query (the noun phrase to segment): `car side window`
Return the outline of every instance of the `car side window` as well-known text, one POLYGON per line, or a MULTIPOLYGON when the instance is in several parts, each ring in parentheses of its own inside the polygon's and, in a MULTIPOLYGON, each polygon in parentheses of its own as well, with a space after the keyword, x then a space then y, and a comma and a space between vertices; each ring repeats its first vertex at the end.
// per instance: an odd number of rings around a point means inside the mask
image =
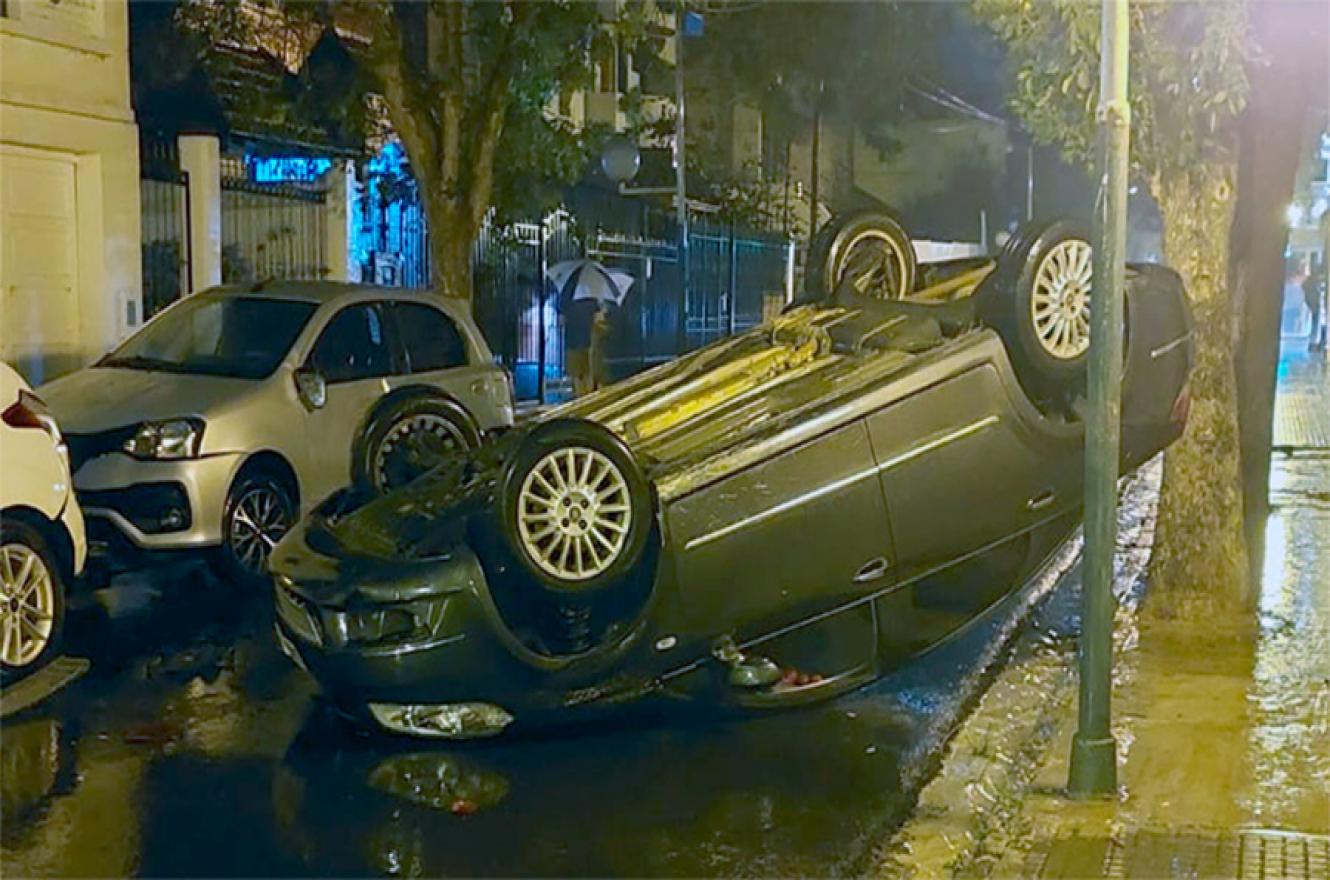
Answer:
POLYGON ((421 373, 461 366, 468 362, 466 341, 456 324, 447 314, 431 306, 418 303, 397 302, 392 304, 398 336, 403 352, 403 361, 409 373, 421 373))
POLYGON ((391 358, 383 328, 382 317, 376 303, 345 307, 326 326, 315 345, 309 361, 330 383, 343 382, 386 375, 391 371, 391 358))

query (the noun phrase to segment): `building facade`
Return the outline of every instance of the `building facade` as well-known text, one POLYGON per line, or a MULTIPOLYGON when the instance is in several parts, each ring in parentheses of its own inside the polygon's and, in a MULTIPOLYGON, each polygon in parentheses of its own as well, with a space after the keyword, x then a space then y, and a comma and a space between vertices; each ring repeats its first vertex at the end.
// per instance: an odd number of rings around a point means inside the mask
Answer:
POLYGON ((130 100, 127 5, 123 0, 0 0, 0 359, 15 365, 31 382, 38 383, 75 368, 102 353, 141 322, 138 132, 130 100))

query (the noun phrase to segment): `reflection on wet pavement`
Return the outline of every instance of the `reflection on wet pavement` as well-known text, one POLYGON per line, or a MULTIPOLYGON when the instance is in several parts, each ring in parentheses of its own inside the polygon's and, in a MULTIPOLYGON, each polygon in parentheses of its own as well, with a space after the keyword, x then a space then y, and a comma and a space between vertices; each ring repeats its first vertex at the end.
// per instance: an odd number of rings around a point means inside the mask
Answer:
POLYGON ((5 725, 4 826, 0 838, 0 872, 6 876, 141 875, 611 875, 826 874, 855 872, 873 844, 905 814, 937 748, 975 695, 1027 606, 1057 583, 1050 576, 1007 599, 959 637, 885 680, 828 705, 758 719, 636 716, 615 724, 443 749, 427 743, 363 735, 322 709, 308 680, 279 654, 271 638, 271 614, 264 602, 212 581, 202 567, 186 566, 120 581, 70 618, 69 638, 93 658, 93 672, 38 710, 5 725))
MULTIPOLYGON (((1252 679, 1247 695, 1251 723, 1247 746, 1247 762, 1255 784, 1244 809, 1258 824, 1330 834, 1330 448, 1302 448, 1276 453, 1272 460, 1270 498, 1272 511, 1267 524, 1259 626, 1252 679)), ((1282 363, 1281 396, 1290 386, 1301 400, 1315 402, 1314 409, 1323 422, 1330 422, 1330 385, 1324 364, 1303 357, 1282 363)), ((1320 435, 1299 438, 1316 441, 1320 435)))

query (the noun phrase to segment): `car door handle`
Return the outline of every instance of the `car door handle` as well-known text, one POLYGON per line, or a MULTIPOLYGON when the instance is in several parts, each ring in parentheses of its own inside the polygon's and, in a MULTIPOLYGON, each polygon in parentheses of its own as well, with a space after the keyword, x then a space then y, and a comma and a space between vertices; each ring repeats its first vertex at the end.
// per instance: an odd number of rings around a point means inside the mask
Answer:
POLYGON ((1045 490, 1027 500, 1026 505, 1027 509, 1031 511, 1039 511, 1051 505, 1056 499, 1056 493, 1052 490, 1045 490))
POLYGON ((876 580, 884 575, 890 566, 889 561, 883 557, 878 557, 868 562, 861 567, 855 575, 853 579, 854 583, 863 583, 876 580))

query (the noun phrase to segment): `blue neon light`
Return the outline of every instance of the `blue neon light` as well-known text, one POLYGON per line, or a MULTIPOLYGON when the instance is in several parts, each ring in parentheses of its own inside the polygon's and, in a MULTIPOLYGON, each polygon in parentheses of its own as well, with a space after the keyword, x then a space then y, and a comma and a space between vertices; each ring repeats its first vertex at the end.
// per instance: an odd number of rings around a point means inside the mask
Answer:
POLYGON ((331 160, 324 158, 254 156, 246 155, 245 164, 249 178, 256 183, 284 183, 297 182, 306 183, 315 182, 333 166, 331 160))

